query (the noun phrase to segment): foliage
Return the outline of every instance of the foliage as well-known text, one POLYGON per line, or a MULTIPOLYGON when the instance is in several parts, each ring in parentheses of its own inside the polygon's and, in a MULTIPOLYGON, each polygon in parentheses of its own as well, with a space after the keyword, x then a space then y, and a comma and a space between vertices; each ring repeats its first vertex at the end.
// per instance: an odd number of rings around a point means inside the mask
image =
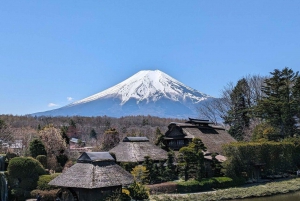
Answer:
POLYGON ((167 193, 177 193, 177 183, 173 182, 164 182, 166 183, 161 183, 157 184, 147 185, 148 189, 149 187, 150 193, 150 194, 154 194, 167 193))
POLYGON ((66 151, 66 145, 65 141, 62 137, 60 133, 60 130, 56 128, 51 125, 49 125, 39 132, 39 136, 40 136, 42 142, 44 143, 47 153, 51 155, 58 155, 64 152, 65 149, 66 151))
POLYGON ((90 138, 98 139, 97 138, 97 134, 94 128, 90 131, 90 138))
POLYGON ((69 145, 70 139, 68 135, 67 134, 68 130, 68 126, 62 126, 60 129, 61 135, 63 139, 64 139, 66 144, 69 145))
POLYGON ((128 189, 130 191, 130 195, 132 199, 137 200, 139 200, 148 199, 149 195, 149 189, 143 185, 137 182, 137 181, 133 181, 135 182, 129 186, 128 189))
POLYGON ((278 138, 280 132, 279 129, 272 126, 268 123, 266 122, 262 122, 264 123, 259 124, 254 128, 252 138, 253 141, 273 140, 281 140, 281 138, 278 138))
POLYGON ((284 181, 271 182, 269 183, 251 186, 246 188, 244 187, 239 187, 226 189, 203 193, 187 194, 176 194, 158 195, 149 197, 151 200, 162 201, 202 201, 225 200, 235 200, 239 199, 248 198, 268 196, 279 194, 285 194, 289 192, 294 192, 300 190, 300 179, 298 178, 296 179, 292 179, 284 181))
POLYGON ((56 156, 56 159, 58 163, 59 163, 61 167, 64 167, 68 160, 69 160, 67 156, 68 155, 63 154, 59 154, 61 155, 56 156))
POLYGON ((203 151, 206 151, 206 148, 200 138, 193 138, 192 142, 186 147, 182 147, 179 151, 178 162, 178 166, 181 176, 183 176, 185 181, 186 181, 190 178, 195 178, 199 181, 203 176, 205 174, 204 169, 204 158, 203 151))
POLYGON ((223 173, 221 171, 222 167, 222 163, 219 161, 218 161, 216 157, 218 155, 215 153, 213 153, 212 156, 211 169, 212 167, 213 175, 214 177, 218 177, 223 176, 223 173))
POLYGON ((290 136, 291 137, 295 135, 295 134, 299 134, 299 130, 297 130, 295 117, 297 116, 299 119, 299 108, 300 102, 299 95, 300 81, 299 71, 295 72, 287 67, 281 70, 276 69, 271 73, 271 77, 265 80, 265 86, 262 87, 262 91, 264 95, 260 101, 255 109, 258 116, 259 117, 266 120, 271 126, 278 129, 281 136, 286 137, 290 136))
POLYGON ((57 192, 59 191, 59 189, 47 190, 36 190, 38 189, 31 191, 30 194, 32 198, 36 198, 38 194, 38 192, 41 196, 43 201, 51 201, 55 200, 57 192))
POLYGON ((167 146, 163 143, 164 139, 165 136, 162 134, 161 130, 157 127, 156 129, 155 140, 156 138, 155 145, 160 147, 161 148, 165 150, 167 150, 167 146))
POLYGON ((176 173, 176 166, 174 165, 175 159, 174 153, 175 152, 172 151, 168 152, 168 157, 166 163, 166 167, 163 174, 164 181, 171 181, 175 180, 178 176, 176 173))
POLYGON ((36 158, 43 166, 45 169, 47 166, 47 159, 46 155, 38 155, 36 158))
POLYGON ((231 134, 235 139, 239 140, 243 140, 243 136, 245 135, 244 130, 250 126, 250 116, 249 112, 251 107, 251 103, 249 97, 247 93, 248 92, 250 91, 248 83, 246 79, 244 78, 243 78, 239 80, 237 84, 229 95, 231 104, 226 116, 224 117, 225 123, 226 124, 230 125, 229 134, 231 134))
POLYGON ((139 163, 131 162, 121 162, 120 165, 122 168, 129 172, 131 172, 135 166, 136 167, 138 164, 139 163))
POLYGON ((131 172, 131 173, 134 177, 135 180, 140 183, 145 184, 149 183, 149 179, 148 181, 149 175, 149 170, 147 170, 145 166, 139 165, 135 167, 134 167, 132 171, 131 172))
POLYGON ((39 176, 39 178, 37 182, 37 189, 40 190, 51 190, 59 188, 57 187, 48 185, 48 183, 59 175, 60 174, 55 173, 57 174, 45 175, 43 175, 39 176))
POLYGON ((272 174, 281 172, 292 171, 295 166, 293 156, 294 158, 295 144, 288 142, 253 142, 249 143, 243 142, 234 143, 224 146, 225 155, 227 156, 227 160, 223 163, 225 170, 225 175, 231 177, 239 177, 244 176, 243 173, 245 173, 247 178, 251 178, 253 172, 256 165, 262 165, 265 174, 272 174))
POLYGON ((117 145, 120 141, 120 139, 118 131, 114 128, 109 128, 111 129, 106 130, 103 136, 102 146, 102 150, 105 151, 107 151, 111 149, 117 145))
POLYGON ((47 153, 45 149, 45 147, 43 143, 40 139, 35 139, 31 141, 30 144, 29 151, 30 149, 30 155, 35 158, 39 155, 47 155, 47 153))
POLYGON ((34 189, 36 188, 38 179, 40 175, 45 174, 45 171, 43 167, 40 162, 33 158, 29 157, 15 157, 9 161, 8 168, 8 180, 12 191, 11 192, 14 197, 21 199, 23 199, 29 196, 29 192, 34 189))
POLYGON ((208 178, 200 180, 202 181, 193 180, 183 181, 177 182, 177 190, 179 193, 183 193, 196 192, 209 190, 217 188, 226 188, 236 186, 237 182, 235 182, 232 178, 226 177, 214 177, 212 178, 208 178))

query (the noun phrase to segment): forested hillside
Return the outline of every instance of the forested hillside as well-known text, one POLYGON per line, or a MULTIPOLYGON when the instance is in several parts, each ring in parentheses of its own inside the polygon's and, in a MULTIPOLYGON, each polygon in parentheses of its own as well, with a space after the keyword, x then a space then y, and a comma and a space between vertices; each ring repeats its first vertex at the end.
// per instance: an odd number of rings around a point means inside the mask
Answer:
POLYGON ((17 139, 22 139, 25 146, 37 135, 38 131, 42 129, 46 126, 53 125, 55 128, 63 130, 67 128, 66 132, 69 137, 76 137, 86 142, 86 145, 96 147, 101 145, 103 134, 110 128, 114 128, 119 134, 120 140, 127 136, 147 136, 151 142, 155 142, 157 127, 163 134, 167 129, 167 127, 170 122, 184 122, 184 119, 180 119, 162 118, 150 116, 130 116, 118 118, 113 118, 105 116, 101 117, 82 117, 78 116, 72 117, 42 117, 22 116, 4 115, 0 115, 0 119, 5 125, 0 131, 2 138, 6 141, 12 142, 17 139))

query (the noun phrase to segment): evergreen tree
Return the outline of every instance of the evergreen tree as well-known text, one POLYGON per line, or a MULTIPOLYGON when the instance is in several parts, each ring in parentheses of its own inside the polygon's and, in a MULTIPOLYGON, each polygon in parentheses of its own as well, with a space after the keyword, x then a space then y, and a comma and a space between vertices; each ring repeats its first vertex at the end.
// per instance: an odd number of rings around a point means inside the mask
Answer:
POLYGON ((179 163, 178 162, 179 169, 181 176, 184 176, 185 181, 192 177, 198 180, 199 180, 204 177, 205 172, 204 169, 204 156, 203 151, 206 151, 206 148, 200 138, 194 138, 190 144, 186 147, 182 147, 179 151, 179 155, 178 159, 179 163))
POLYGON ((168 158, 166 162, 166 167, 164 173, 164 175, 163 176, 165 181, 172 181, 176 179, 177 178, 176 171, 176 166, 174 164, 174 153, 175 152, 171 151, 169 152, 168 153, 168 158))
POLYGON ((145 156, 145 159, 142 165, 145 167, 146 167, 147 171, 149 172, 147 180, 148 180, 150 184, 155 183, 155 182, 157 179, 157 175, 153 169, 153 164, 154 164, 152 159, 148 156, 145 156))
POLYGON ((69 145, 70 139, 67 134, 68 130, 68 126, 62 126, 60 130, 61 134, 62 137, 67 145, 69 145))
POLYGON ((149 182, 148 177, 149 179, 149 172, 146 168, 145 166, 139 165, 132 169, 131 173, 134 177, 135 181, 137 181, 139 183, 144 184, 148 184, 149 182))
POLYGON ((243 140, 244 133, 245 129, 249 127, 250 123, 250 110, 251 104, 250 99, 248 95, 248 93, 250 90, 249 86, 246 79, 242 77, 242 79, 238 81, 237 85, 234 88, 230 94, 230 100, 231 104, 230 108, 227 113, 227 116, 224 117, 225 121, 225 123, 230 125, 229 133, 236 139, 239 140, 243 140))
POLYGON ((128 189, 130 192, 130 194, 131 198, 132 198, 137 201, 137 200, 141 200, 148 199, 149 197, 149 190, 143 185, 142 184, 135 181, 134 182, 134 183, 129 186, 128 189))
POLYGON ((29 147, 30 155, 34 158, 35 158, 39 155, 47 155, 47 153, 44 145, 41 140, 37 139, 35 139, 31 141, 29 147))
POLYGON ((282 70, 275 69, 271 74, 272 76, 268 79, 265 80, 265 85, 262 89, 264 96, 259 102, 256 109, 258 116, 267 121, 270 125, 279 130, 279 134, 283 137, 293 136, 294 134, 299 133, 296 127, 296 121, 295 117, 299 115, 299 106, 300 102, 299 97, 299 77, 298 72, 293 72, 293 70, 286 67, 282 70))
POLYGON ((90 138, 92 138, 97 139, 97 134, 95 130, 93 128, 90 132, 90 138))
POLYGON ((156 130, 155 136, 156 138, 155 145, 160 147, 161 148, 165 150, 167 150, 167 147, 163 142, 165 136, 161 133, 160 129, 157 127, 156 130))
POLYGON ((219 177, 224 175, 221 172, 222 166, 220 161, 218 161, 216 157, 217 155, 218 154, 214 153, 212 155, 212 160, 211 167, 213 172, 213 176, 215 177, 219 177))

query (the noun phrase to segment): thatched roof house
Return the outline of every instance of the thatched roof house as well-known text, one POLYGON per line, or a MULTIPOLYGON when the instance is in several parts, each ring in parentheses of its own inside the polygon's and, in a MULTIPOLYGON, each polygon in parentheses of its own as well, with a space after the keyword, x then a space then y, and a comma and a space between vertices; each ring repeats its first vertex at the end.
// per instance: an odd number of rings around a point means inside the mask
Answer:
POLYGON ((135 162, 140 163, 144 161, 145 156, 149 156, 152 160, 157 161, 166 160, 167 158, 167 152, 159 147, 149 142, 148 138, 144 137, 125 137, 122 142, 121 142, 115 147, 108 152, 113 153, 114 153, 116 157, 116 161, 119 162, 135 162))
POLYGON ((204 144, 207 148, 207 151, 211 153, 217 153, 222 154, 222 145, 228 143, 237 141, 223 128, 215 126, 213 126, 212 123, 207 120, 192 119, 190 117, 188 122, 182 123, 171 122, 168 127, 168 131, 165 133, 164 144, 174 150, 178 150, 182 147, 187 145, 192 139, 196 137, 201 139, 204 144))
POLYGON ((74 192, 78 196, 78 200, 93 200, 113 191, 121 191, 122 186, 132 184, 134 179, 132 175, 116 164, 114 158, 107 152, 85 152, 77 159, 77 163, 51 181, 50 180, 49 185, 57 186, 69 189, 74 196, 74 192))

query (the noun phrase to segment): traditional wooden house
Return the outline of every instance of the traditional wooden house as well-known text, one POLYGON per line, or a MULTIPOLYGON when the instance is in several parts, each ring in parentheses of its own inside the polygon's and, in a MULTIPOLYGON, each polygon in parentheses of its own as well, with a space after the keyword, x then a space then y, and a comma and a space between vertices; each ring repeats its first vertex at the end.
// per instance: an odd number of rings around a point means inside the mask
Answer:
POLYGON ((188 119, 190 120, 184 123, 179 123, 171 122, 168 126, 168 131, 165 133, 164 144, 168 147, 174 150, 178 150, 184 146, 187 146, 192 139, 196 137, 201 139, 204 144, 207 148, 207 152, 211 153, 215 153, 222 154, 222 145, 228 143, 237 141, 223 128, 215 126, 213 126, 212 123, 207 120, 194 119, 190 118, 188 119))
POLYGON ((168 156, 167 157, 167 152, 159 147, 149 142, 149 139, 145 137, 125 137, 122 142, 121 142, 115 147, 108 152, 113 153, 114 153, 116 157, 116 161, 119 162, 127 162, 142 163, 145 159, 146 156, 149 156, 152 160, 157 161, 159 161, 166 160, 168 156))
POLYGON ((113 192, 121 192, 122 187, 130 184, 134 182, 133 176, 115 163, 115 159, 107 152, 85 152, 77 159, 77 163, 68 169, 57 177, 48 183, 51 185, 62 187, 58 194, 61 200, 75 200, 84 201, 99 200, 109 194, 113 192))

